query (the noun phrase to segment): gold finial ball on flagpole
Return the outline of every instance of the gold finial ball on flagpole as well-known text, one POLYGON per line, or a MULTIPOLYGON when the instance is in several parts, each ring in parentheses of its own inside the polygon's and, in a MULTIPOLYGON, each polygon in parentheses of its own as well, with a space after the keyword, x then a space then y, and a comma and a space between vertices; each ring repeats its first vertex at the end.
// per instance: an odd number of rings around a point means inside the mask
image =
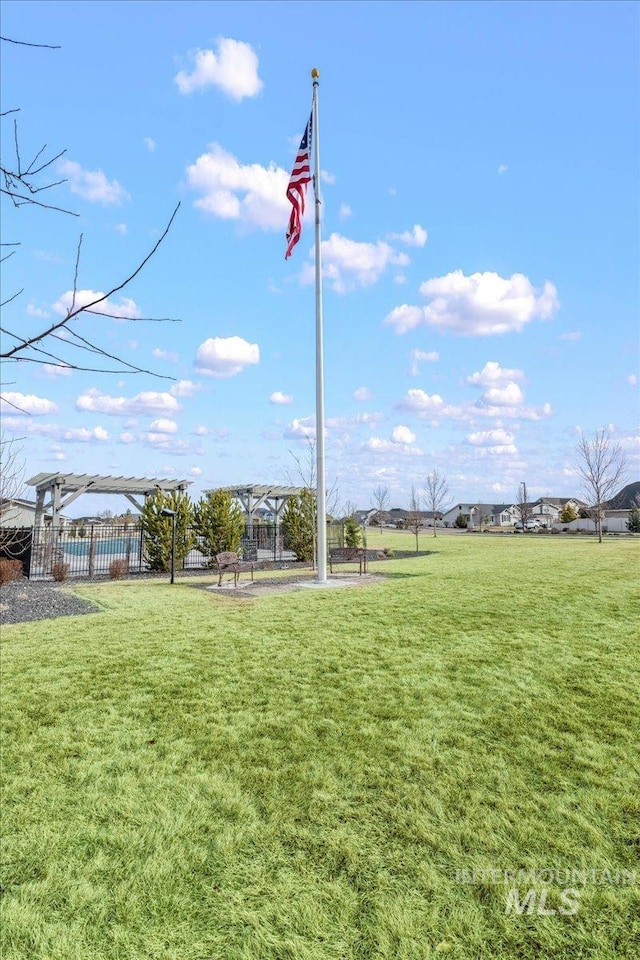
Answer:
POLYGON ((315 68, 313 68, 311 72, 311 75, 314 80, 319 78, 320 74, 319 70, 315 68))

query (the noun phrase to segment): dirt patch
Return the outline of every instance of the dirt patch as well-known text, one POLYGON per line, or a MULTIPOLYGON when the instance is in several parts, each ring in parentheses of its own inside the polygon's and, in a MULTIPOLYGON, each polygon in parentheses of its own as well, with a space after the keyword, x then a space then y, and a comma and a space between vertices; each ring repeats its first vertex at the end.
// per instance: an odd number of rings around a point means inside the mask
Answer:
POLYGON ((384 582, 385 576, 378 574, 366 574, 362 576, 349 574, 333 574, 329 576, 326 583, 320 585, 315 578, 315 574, 311 573, 306 575, 266 578, 253 581, 241 580, 235 588, 232 580, 224 581, 222 586, 218 587, 217 583, 197 586, 216 595, 240 599, 257 599, 262 597, 288 593, 303 590, 329 590, 349 587, 360 588, 384 582))

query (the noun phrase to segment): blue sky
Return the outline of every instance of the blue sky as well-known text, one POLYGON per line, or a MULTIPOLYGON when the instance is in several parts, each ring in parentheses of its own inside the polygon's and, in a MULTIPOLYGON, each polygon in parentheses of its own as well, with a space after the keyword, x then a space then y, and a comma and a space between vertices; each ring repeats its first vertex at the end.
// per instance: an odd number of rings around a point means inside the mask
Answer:
MULTIPOLYGON (((154 245, 178 200, 182 205, 170 233, 146 268, 110 306, 118 315, 180 318, 180 323, 147 323, 84 316, 73 327, 119 357, 173 379, 54 370, 35 363, 5 364, 2 377, 10 404, 3 403, 4 430, 23 439, 27 476, 42 471, 188 477, 193 495, 218 485, 296 481, 293 454, 304 457, 315 414, 313 223, 308 219, 292 258, 285 263, 286 183, 311 104, 310 68, 320 68, 327 478, 345 500, 369 507, 374 486, 388 486, 394 506, 402 506, 434 467, 445 473, 455 500, 513 501, 520 480, 532 495, 579 495, 574 448, 579 435, 608 424, 630 458, 630 481, 640 476, 638 422, 639 213, 639 7, 631 3, 214 3, 4 2, 2 33, 14 39, 62 46, 58 51, 3 45, 3 111, 17 106, 22 156, 67 148, 55 174, 68 179, 47 197, 80 217, 3 204, 3 240, 22 243, 2 271, 2 299, 24 289, 4 310, 4 327, 30 335, 60 316, 72 288, 78 234, 84 234, 77 290, 105 292, 127 275, 154 245)), ((3 164, 11 145, 11 116, 3 119, 3 164)), ((112 506, 84 499, 76 513, 112 506)))

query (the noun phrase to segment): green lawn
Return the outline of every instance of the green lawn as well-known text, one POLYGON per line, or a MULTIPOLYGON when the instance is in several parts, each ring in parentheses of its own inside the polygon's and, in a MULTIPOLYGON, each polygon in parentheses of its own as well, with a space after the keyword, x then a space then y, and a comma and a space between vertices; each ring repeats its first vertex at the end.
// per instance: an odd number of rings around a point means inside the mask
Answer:
MULTIPOLYGON (((531 884, 482 881, 479 870, 591 870, 601 880, 640 870, 638 579, 640 542, 621 539, 460 535, 420 538, 425 555, 375 564, 388 579, 366 588, 298 592, 245 601, 194 589, 193 581, 108 583, 79 590, 103 606, 98 614, 3 629, 3 960, 418 960, 445 955, 458 960, 639 957, 639 885, 631 883, 578 883, 579 909, 573 914, 505 913, 510 888, 523 898, 531 884), (474 870, 477 883, 459 882, 455 872, 474 870)), ((546 909, 561 906, 564 885, 536 877, 536 895, 548 886, 546 909)), ((407 546, 412 542, 397 534, 371 534, 368 545, 407 546)))

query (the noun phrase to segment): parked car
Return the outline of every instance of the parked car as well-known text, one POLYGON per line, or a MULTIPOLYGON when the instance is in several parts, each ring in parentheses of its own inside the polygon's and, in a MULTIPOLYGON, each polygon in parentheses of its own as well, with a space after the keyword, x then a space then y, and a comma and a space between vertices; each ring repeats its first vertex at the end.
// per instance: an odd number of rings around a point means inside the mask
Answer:
MULTIPOLYGON (((537 519, 531 518, 526 521, 526 530, 535 530, 540 529, 541 525, 537 519)), ((514 528, 515 531, 518 532, 522 531, 525 527, 524 522, 520 520, 515 523, 514 528)))

